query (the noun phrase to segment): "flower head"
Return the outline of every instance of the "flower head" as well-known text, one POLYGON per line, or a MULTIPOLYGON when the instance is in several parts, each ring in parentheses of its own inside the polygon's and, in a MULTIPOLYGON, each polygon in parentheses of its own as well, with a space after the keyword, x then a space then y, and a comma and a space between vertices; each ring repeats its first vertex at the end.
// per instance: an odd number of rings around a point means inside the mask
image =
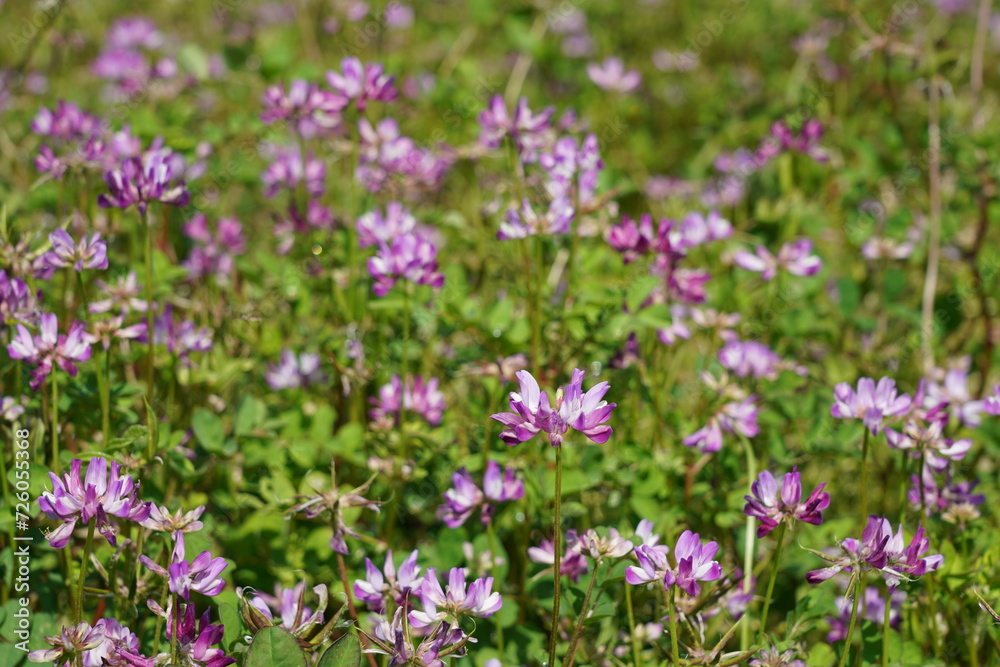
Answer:
POLYGON ((10 358, 22 360, 37 367, 32 373, 31 388, 38 391, 56 364, 74 378, 77 372, 77 364, 90 359, 92 337, 85 332, 83 323, 75 322, 71 325, 68 333, 63 335, 58 334, 56 314, 47 313, 39 315, 39 333, 33 337, 24 325, 17 324, 17 333, 8 347, 10 358))
POLYGON ((52 249, 43 255, 43 260, 50 268, 60 268, 72 266, 78 274, 85 268, 102 270, 108 268, 107 245, 101 238, 100 233, 95 233, 88 238, 85 234, 78 243, 74 244, 74 240, 65 230, 60 228, 50 234, 49 239, 52 244, 52 249))
POLYGON ((604 423, 608 420, 616 404, 608 404, 603 398, 610 386, 608 382, 599 382, 584 394, 582 387, 585 371, 575 368, 570 383, 557 391, 554 407, 550 402, 547 393, 540 390, 536 381, 527 371, 519 371, 516 375, 520 384, 520 393, 511 392, 510 400, 511 413, 498 413, 490 417, 506 426, 500 437, 509 445, 515 445, 528 440, 538 433, 543 431, 549 434, 550 443, 554 446, 560 445, 566 432, 571 428, 583 434, 593 441, 600 444, 606 442, 612 433, 612 428, 604 423))
POLYGON ((87 622, 81 622, 74 626, 65 626, 59 636, 46 636, 43 640, 53 648, 32 651, 28 655, 29 661, 42 663, 49 662, 60 662, 61 667, 67 667, 76 663, 76 659, 103 644, 105 639, 103 629, 92 627, 87 622))
POLYGON ((626 70, 621 59, 616 57, 609 57, 601 63, 588 63, 587 72, 589 78, 602 89, 622 93, 627 93, 636 89, 641 84, 641 76, 636 70, 626 70))
POLYGON ((767 470, 760 473, 757 480, 751 486, 752 495, 744 496, 747 502, 744 511, 746 515, 755 517, 761 522, 756 531, 758 538, 764 537, 784 521, 789 524, 799 521, 815 525, 821 524, 823 519, 822 511, 828 507, 830 502, 830 494, 823 491, 825 482, 816 487, 806 500, 802 502, 802 490, 799 473, 794 466, 792 471, 777 479, 767 470))
POLYGON ((379 570, 370 559, 366 558, 366 577, 355 581, 354 593, 358 600, 367 604, 372 611, 383 614, 389 601, 393 601, 396 605, 410 609, 414 598, 418 597, 423 579, 419 575, 421 568, 417 564, 418 550, 413 550, 397 569, 393 564, 393 551, 388 549, 383 570, 379 570))
POLYGON ((62 479, 50 472, 49 476, 53 486, 53 491, 44 491, 39 498, 39 508, 50 518, 62 521, 63 525, 46 536, 52 547, 60 549, 66 546, 79 521, 86 525, 96 516, 98 530, 112 545, 116 545, 116 526, 110 521, 111 516, 140 523, 146 520, 150 512, 152 503, 138 501, 138 483, 129 475, 121 474, 119 462, 112 462, 109 478, 107 460, 97 456, 88 463, 86 475, 81 479, 82 460, 76 459, 72 460, 70 472, 64 474, 62 479))
POLYGON ((190 591, 195 591, 210 597, 217 595, 224 589, 225 582, 219 575, 228 565, 227 561, 220 557, 213 558, 209 551, 202 551, 192 562, 185 559, 185 543, 182 531, 175 531, 173 535, 176 541, 169 566, 166 570, 143 554, 138 559, 149 569, 161 576, 168 577, 170 591, 190 602, 190 591))
POLYGON ((482 491, 475 483, 464 467, 452 475, 453 487, 444 493, 445 504, 439 506, 438 515, 451 529, 461 526, 472 514, 476 508, 482 506, 480 514, 481 521, 485 524, 489 523, 495 511, 495 505, 499 503, 522 498, 524 494, 524 482, 517 477, 514 469, 508 468, 502 473, 499 465, 494 461, 488 461, 484 475, 482 491))
POLYGON ((141 215, 144 216, 150 202, 159 201, 165 204, 184 206, 189 202, 190 195, 183 180, 173 181, 179 175, 175 162, 168 151, 160 150, 150 150, 141 157, 131 157, 124 159, 119 168, 106 172, 105 177, 110 193, 98 196, 98 204, 103 208, 117 208, 126 209, 135 204, 141 215))
POLYGON ((836 418, 845 419, 861 419, 873 435, 877 435, 883 424, 883 420, 887 417, 904 414, 910 408, 912 400, 908 394, 898 394, 894 380, 884 376, 876 383, 871 378, 860 378, 856 392, 848 383, 838 383, 834 390, 835 401, 831 409, 831 415, 836 418))

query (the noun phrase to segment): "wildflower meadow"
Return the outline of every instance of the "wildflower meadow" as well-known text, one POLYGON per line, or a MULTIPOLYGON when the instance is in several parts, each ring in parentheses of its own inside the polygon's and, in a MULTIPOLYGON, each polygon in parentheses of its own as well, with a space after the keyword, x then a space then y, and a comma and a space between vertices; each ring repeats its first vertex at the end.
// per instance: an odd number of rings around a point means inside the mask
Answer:
POLYGON ((163 0, 0 0, 0 666, 350 667, 983 666, 1000 663, 1000 259, 1000 4, 989 0, 163 0))

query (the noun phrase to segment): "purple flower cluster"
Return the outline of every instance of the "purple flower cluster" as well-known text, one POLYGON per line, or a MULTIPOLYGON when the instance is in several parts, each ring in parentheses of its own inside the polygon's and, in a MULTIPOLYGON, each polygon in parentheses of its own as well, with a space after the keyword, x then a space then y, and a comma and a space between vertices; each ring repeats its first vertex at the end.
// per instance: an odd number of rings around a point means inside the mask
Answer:
POLYGON ((879 571, 889 587, 894 588, 903 580, 920 576, 939 567, 945 558, 941 555, 925 556, 930 547, 929 540, 925 535, 923 526, 919 527, 908 545, 904 542, 902 525, 894 535, 887 519, 871 515, 861 539, 850 538, 843 540, 840 545, 843 555, 837 556, 819 555, 832 564, 827 567, 807 573, 806 581, 813 585, 830 578, 845 569, 852 572, 856 569, 879 571))
POLYGON ((905 414, 910 408, 913 399, 907 394, 899 394, 895 385, 895 381, 888 377, 884 377, 877 382, 869 378, 860 378, 856 390, 846 383, 838 383, 834 390, 835 401, 831 409, 831 416, 841 419, 862 419, 865 426, 876 436, 882 427, 885 418, 905 414))
POLYGON ((17 277, 8 275, 6 270, 0 268, 0 331, 12 320, 19 320, 33 324, 38 321, 38 307, 36 295, 23 280, 17 277))
POLYGON ((616 405, 602 400, 610 387, 608 382, 599 382, 584 394, 582 387, 585 371, 574 369, 571 382, 557 391, 554 405, 551 404, 547 393, 541 390, 532 375, 526 371, 520 371, 516 374, 520 389, 519 393, 511 392, 509 398, 511 413, 497 413, 490 417, 507 427, 500 434, 501 439, 509 445, 516 445, 531 439, 540 432, 548 433, 551 446, 560 446, 566 433, 572 428, 599 444, 606 442, 612 433, 612 428, 605 424, 616 405))
POLYGON ((148 151, 140 157, 129 157, 124 159, 119 168, 108 171, 104 176, 110 193, 98 196, 98 204, 103 208, 113 208, 127 209, 134 204, 141 215, 145 215, 149 203, 155 201, 170 205, 184 206, 189 202, 190 196, 184 180, 180 178, 181 172, 178 168, 179 162, 168 149, 148 151))
POLYGON ((722 575, 721 565, 714 558, 719 548, 715 541, 703 543, 698 534, 685 530, 678 538, 674 551, 674 565, 670 564, 667 556, 669 551, 664 547, 642 545, 635 547, 634 554, 638 561, 638 566, 629 566, 626 571, 626 582, 635 585, 642 585, 661 580, 666 590, 675 585, 690 596, 697 596, 700 592, 699 582, 709 582, 718 580, 722 575))
POLYGON ((210 597, 217 595, 224 589, 225 581, 219 576, 228 565, 224 558, 213 558, 209 551, 203 551, 190 562, 185 559, 185 543, 183 532, 177 531, 174 535, 175 543, 169 566, 165 569, 144 555, 139 556, 140 562, 153 572, 168 579, 169 591, 190 602, 190 592, 194 591, 210 597))
MULTIPOLYGON (((560 575, 569 577, 574 583, 578 582, 581 575, 587 572, 588 568, 587 561, 582 552, 576 547, 579 543, 579 537, 577 531, 571 529, 565 532, 565 539, 568 547, 562 555, 560 566, 560 575)), ((531 547, 527 549, 528 558, 534 562, 553 567, 555 562, 554 541, 549 539, 543 539, 538 547, 531 547)))
POLYGON ((368 259, 368 270, 374 281, 373 290, 377 296, 383 297, 394 287, 399 280, 406 280, 419 285, 428 285, 438 289, 444 285, 444 275, 438 271, 437 246, 428 234, 417 230, 396 237, 390 242, 380 243, 375 255, 368 259))
POLYGON ((597 86, 604 90, 621 93, 631 92, 640 86, 641 78, 639 72, 632 70, 626 70, 622 60, 617 57, 609 57, 601 63, 588 63, 587 68, 587 75, 597 86))
POLYGON ((274 85, 267 88, 262 99, 264 109, 260 116, 265 125, 280 122, 289 123, 296 133, 304 139, 309 139, 336 129, 342 123, 341 112, 348 104, 348 99, 339 94, 323 90, 317 85, 301 79, 297 79, 290 82, 286 91, 281 85, 274 85))
POLYGON ((397 98, 397 92, 394 85, 394 77, 385 74, 383 66, 377 63, 365 65, 357 58, 350 57, 341 60, 341 71, 328 71, 326 75, 327 82, 338 95, 349 103, 353 103, 358 111, 364 111, 369 101, 392 102, 397 98))
POLYGON ((17 324, 17 332, 7 349, 11 358, 22 360, 36 367, 33 371, 30 385, 32 389, 37 391, 43 384, 56 364, 74 378, 77 373, 77 364, 89 360, 91 352, 92 337, 85 332, 83 323, 75 322, 71 325, 67 334, 59 335, 56 314, 47 313, 39 315, 39 333, 33 336, 23 324, 17 324))
POLYGON ((371 192, 393 189, 407 191, 436 190, 454 161, 446 152, 437 152, 418 147, 415 141, 401 134, 397 122, 390 118, 383 119, 373 126, 368 120, 363 118, 358 122, 359 144, 359 161, 355 177, 371 192))
MULTIPOLYGON (((186 365, 192 364, 190 357, 191 353, 197 352, 201 353, 209 351, 213 345, 213 330, 207 327, 197 327, 194 321, 175 318, 172 306, 168 304, 160 315, 156 316, 154 323, 153 340, 156 345, 165 345, 169 353, 177 357, 186 365)), ((145 332, 140 340, 148 343, 148 332, 145 332)))
POLYGON ((489 523, 499 503, 522 498, 524 494, 524 482, 518 478, 514 469, 508 468, 501 473, 501 467, 494 461, 488 461, 484 475, 482 490, 477 486, 468 471, 463 467, 452 475, 453 487, 444 493, 445 503, 438 508, 438 515, 450 529, 459 527, 472 515, 476 508, 481 506, 480 519, 484 525, 489 523))
POLYGON ((284 389, 295 389, 325 382, 327 378, 320 369, 320 358, 318 354, 305 352, 296 355, 292 350, 285 348, 281 354, 280 361, 276 364, 269 364, 265 379, 270 387, 276 391, 284 389))
POLYGON ((365 558, 366 568, 366 577, 362 580, 356 580, 353 589, 356 598, 367 605, 375 613, 384 614, 387 607, 390 602, 409 611, 412 607, 412 602, 419 597, 421 584, 423 580, 419 575, 421 568, 417 565, 418 551, 414 549, 401 564, 397 570, 393 562, 393 551, 388 549, 383 570, 379 570, 369 558, 365 558))
MULTIPOLYGON (((227 657, 222 649, 210 647, 221 642, 224 634, 224 626, 210 624, 210 610, 206 609, 195 625, 195 607, 191 604, 184 605, 179 627, 175 627, 175 616, 170 605, 165 611, 151 599, 148 604, 153 611, 166 619, 166 636, 169 641, 176 643, 180 664, 204 667, 226 667, 236 662, 235 658, 227 657)), ((119 648, 118 653, 124 660, 126 665, 134 667, 156 667, 170 662, 171 653, 164 653, 148 658, 130 650, 119 648)))
POLYGON ((150 512, 151 503, 138 501, 138 485, 132 477, 121 473, 119 462, 112 462, 109 478, 107 460, 97 456, 89 461, 85 477, 81 478, 82 461, 78 458, 72 461, 70 472, 63 475, 62 479, 50 472, 49 476, 54 490, 43 492, 39 498, 39 507, 49 518, 61 521, 62 525, 47 535, 47 539, 53 548, 62 549, 67 545, 72 534, 80 521, 85 525, 96 517, 96 528, 112 545, 116 545, 116 527, 109 517, 114 517, 140 523, 146 520, 150 512))
POLYGON ((822 512, 830 505, 830 494, 823 491, 825 482, 816 487, 806 500, 802 502, 802 489, 799 472, 794 466, 792 471, 776 479, 771 472, 766 470, 760 473, 757 480, 751 485, 752 495, 744 496, 747 502, 744 511, 746 515, 756 517, 760 523, 757 529, 757 537, 762 538, 784 522, 791 526, 798 521, 819 526, 823 520, 822 512))
POLYGON ((723 432, 737 434, 747 437, 755 437, 759 431, 757 419, 758 409, 755 403, 755 397, 751 395, 739 401, 732 401, 727 403, 714 415, 710 418, 705 426, 683 439, 683 444, 690 447, 696 447, 703 453, 713 453, 721 450, 722 444, 723 432))
POLYGON ((236 218, 223 218, 218 220, 214 236, 209 227, 205 214, 198 213, 185 223, 183 231, 186 236, 196 243, 189 256, 182 264, 187 269, 192 280, 198 280, 213 274, 220 285, 228 285, 235 272, 235 257, 246 253, 246 240, 241 223, 236 218))
POLYGON ((481 130, 479 141, 484 147, 493 149, 499 147, 505 137, 509 137, 516 147, 520 161, 525 164, 531 164, 538 160, 540 150, 549 143, 548 135, 551 119, 555 108, 549 107, 536 114, 529 109, 526 97, 520 99, 513 115, 509 114, 502 96, 497 95, 492 98, 487 108, 480 115, 478 119, 481 130))
POLYGON ((426 381, 420 376, 408 379, 405 387, 399 375, 394 375, 391 380, 380 388, 378 397, 369 399, 375 407, 369 411, 370 418, 382 427, 389 427, 394 420, 399 417, 401 410, 415 413, 434 426, 439 424, 446 406, 444 395, 440 392, 438 378, 431 378, 426 381))
POLYGON ((89 236, 83 235, 78 243, 63 229, 57 229, 48 236, 53 248, 41 256, 41 262, 48 269, 43 276, 35 276, 44 279, 50 278, 53 270, 71 266, 78 273, 82 272, 84 268, 103 270, 108 268, 107 245, 101 238, 100 233, 95 233, 89 236))
POLYGON ((800 239, 793 242, 786 243, 781 248, 777 256, 772 255, 765 246, 757 246, 754 253, 744 250, 737 251, 733 256, 733 260, 736 265, 746 270, 760 273, 763 281, 770 281, 777 275, 779 270, 784 270, 795 276, 810 276, 816 274, 822 266, 822 261, 817 255, 811 255, 812 249, 812 242, 808 239, 800 239))

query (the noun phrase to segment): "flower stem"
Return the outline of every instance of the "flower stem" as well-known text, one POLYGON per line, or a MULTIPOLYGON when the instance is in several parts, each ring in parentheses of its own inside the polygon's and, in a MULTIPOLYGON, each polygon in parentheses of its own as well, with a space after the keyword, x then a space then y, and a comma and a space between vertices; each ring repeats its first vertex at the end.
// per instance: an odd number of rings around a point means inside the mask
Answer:
POLYGON ((171 659, 170 664, 177 664, 179 660, 177 651, 178 637, 181 622, 180 605, 180 597, 175 595, 171 607, 171 613, 173 617, 173 622, 170 643, 170 653, 171 659))
MULTIPOLYGON (((104 447, 108 446, 110 433, 110 400, 108 384, 110 379, 107 374, 109 351, 105 349, 103 354, 97 361, 97 377, 98 389, 102 418, 102 431, 104 447)), ((91 313, 85 285, 81 273, 77 273, 82 302, 88 326, 93 334, 93 326, 91 313)))
POLYGON ((869 447, 869 429, 865 427, 863 438, 862 447, 861 476, 860 485, 861 525, 862 531, 867 524, 868 516, 868 479, 867 462, 869 447))
POLYGON ((857 616, 859 599, 861 591, 861 584, 859 574, 855 573, 852 576, 852 582, 854 590, 854 596, 852 610, 848 628, 848 632, 845 638, 845 646, 839 662, 839 667, 845 667, 847 663, 848 657, 851 649, 854 630, 857 616))
POLYGON ((600 563, 598 563, 588 585, 583 604, 571 641, 564 663, 564 667, 573 667, 575 660, 575 654, 583 632, 583 627, 588 613, 592 595, 599 574, 598 570, 600 563))
POLYGON ((61 472, 61 465, 59 456, 58 416, 59 410, 58 406, 59 398, 57 374, 57 370, 54 365, 51 371, 52 406, 50 411, 51 423, 51 439, 52 469, 58 477, 61 472))
POLYGON ((550 638, 548 667, 556 667, 556 651, 558 634, 561 587, 561 567, 563 534, 561 528, 561 498, 562 476, 562 444, 556 447, 556 468, 554 506, 553 516, 554 530, 553 540, 554 546, 554 592, 552 622, 550 638))
POLYGON ((640 667, 640 648, 638 639, 635 633, 635 624, 633 606, 631 594, 631 585, 625 582, 625 595, 628 618, 630 636, 632 651, 633 667, 640 667))
POLYGON ((887 584, 886 589, 886 596, 883 623, 883 634, 882 657, 881 663, 883 667, 888 667, 889 663, 889 651, 890 621, 891 609, 892 587, 887 584))
MULTIPOLYGON (((495 533, 492 521, 487 524, 487 535, 491 558, 490 567, 491 574, 496 582, 497 589, 500 589, 499 569, 497 565, 497 555, 495 533)), ((505 655, 504 644, 504 633, 502 623, 499 618, 499 615, 496 615, 497 648, 502 657, 505 655)))
MULTIPOLYGON (((337 551, 336 555, 339 573, 346 597, 349 613, 355 625, 358 626, 358 617, 354 602, 352 591, 349 585, 346 567, 342 554, 337 551)), ((368 642, 365 634, 359 632, 358 636, 364 649, 369 649, 368 642)), ((366 653, 370 667, 377 667, 374 656, 370 653, 366 653)))
POLYGON ((83 620, 83 603, 84 583, 86 578, 87 568, 93 547, 96 523, 96 519, 89 521, 88 527, 88 531, 83 558, 81 562, 77 588, 76 599, 75 618, 78 623, 83 620))
MULTIPOLYGON (((773 558, 770 577, 760 619, 760 641, 763 643, 765 639, 767 618, 775 584, 786 530, 786 524, 782 521, 777 530, 777 546, 773 558)), ((744 572, 744 578, 748 574, 744 572)))
MULTIPOLYGON (((753 576, 753 569, 755 546, 755 517, 747 516, 745 539, 742 594, 749 595, 753 576)), ((740 628, 740 651, 746 651, 750 644, 751 623, 749 605, 746 612, 747 619, 740 628)), ((748 475, 752 481, 756 476, 756 462, 750 439, 745 437, 743 439, 746 454, 748 475)), ((761 619, 762 632, 766 619, 761 619)))
POLYGON ((145 255, 145 288, 147 305, 146 310, 146 321, 147 329, 146 333, 148 344, 148 354, 146 368, 147 392, 147 401, 152 407, 154 398, 154 387, 153 383, 154 373, 154 333, 153 310, 154 306, 153 299, 153 268, 152 264, 153 246, 153 232, 147 209, 142 214, 142 221, 146 232, 145 255))
POLYGON ((671 642, 671 664, 676 667, 680 667, 679 650, 678 625, 677 618, 677 609, 675 603, 675 595, 676 587, 671 586, 669 594, 668 610, 669 618, 669 627, 671 642))

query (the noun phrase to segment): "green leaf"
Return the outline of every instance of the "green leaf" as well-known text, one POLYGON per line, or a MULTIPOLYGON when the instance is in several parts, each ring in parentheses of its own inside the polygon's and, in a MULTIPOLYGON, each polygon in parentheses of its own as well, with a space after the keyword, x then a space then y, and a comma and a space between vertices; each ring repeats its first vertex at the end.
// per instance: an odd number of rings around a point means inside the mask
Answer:
POLYGON ((209 452, 218 453, 222 450, 225 438, 224 426, 221 420, 207 409, 201 408, 194 413, 191 421, 194 434, 199 443, 209 452))
POLYGON ((306 658, 296 639, 289 632, 277 627, 262 628, 254 637, 247 653, 245 667, 306 667, 306 658))
POLYGON ((317 667, 359 667, 362 660, 361 646, 358 637, 353 634, 347 634, 333 644, 323 655, 317 667))

